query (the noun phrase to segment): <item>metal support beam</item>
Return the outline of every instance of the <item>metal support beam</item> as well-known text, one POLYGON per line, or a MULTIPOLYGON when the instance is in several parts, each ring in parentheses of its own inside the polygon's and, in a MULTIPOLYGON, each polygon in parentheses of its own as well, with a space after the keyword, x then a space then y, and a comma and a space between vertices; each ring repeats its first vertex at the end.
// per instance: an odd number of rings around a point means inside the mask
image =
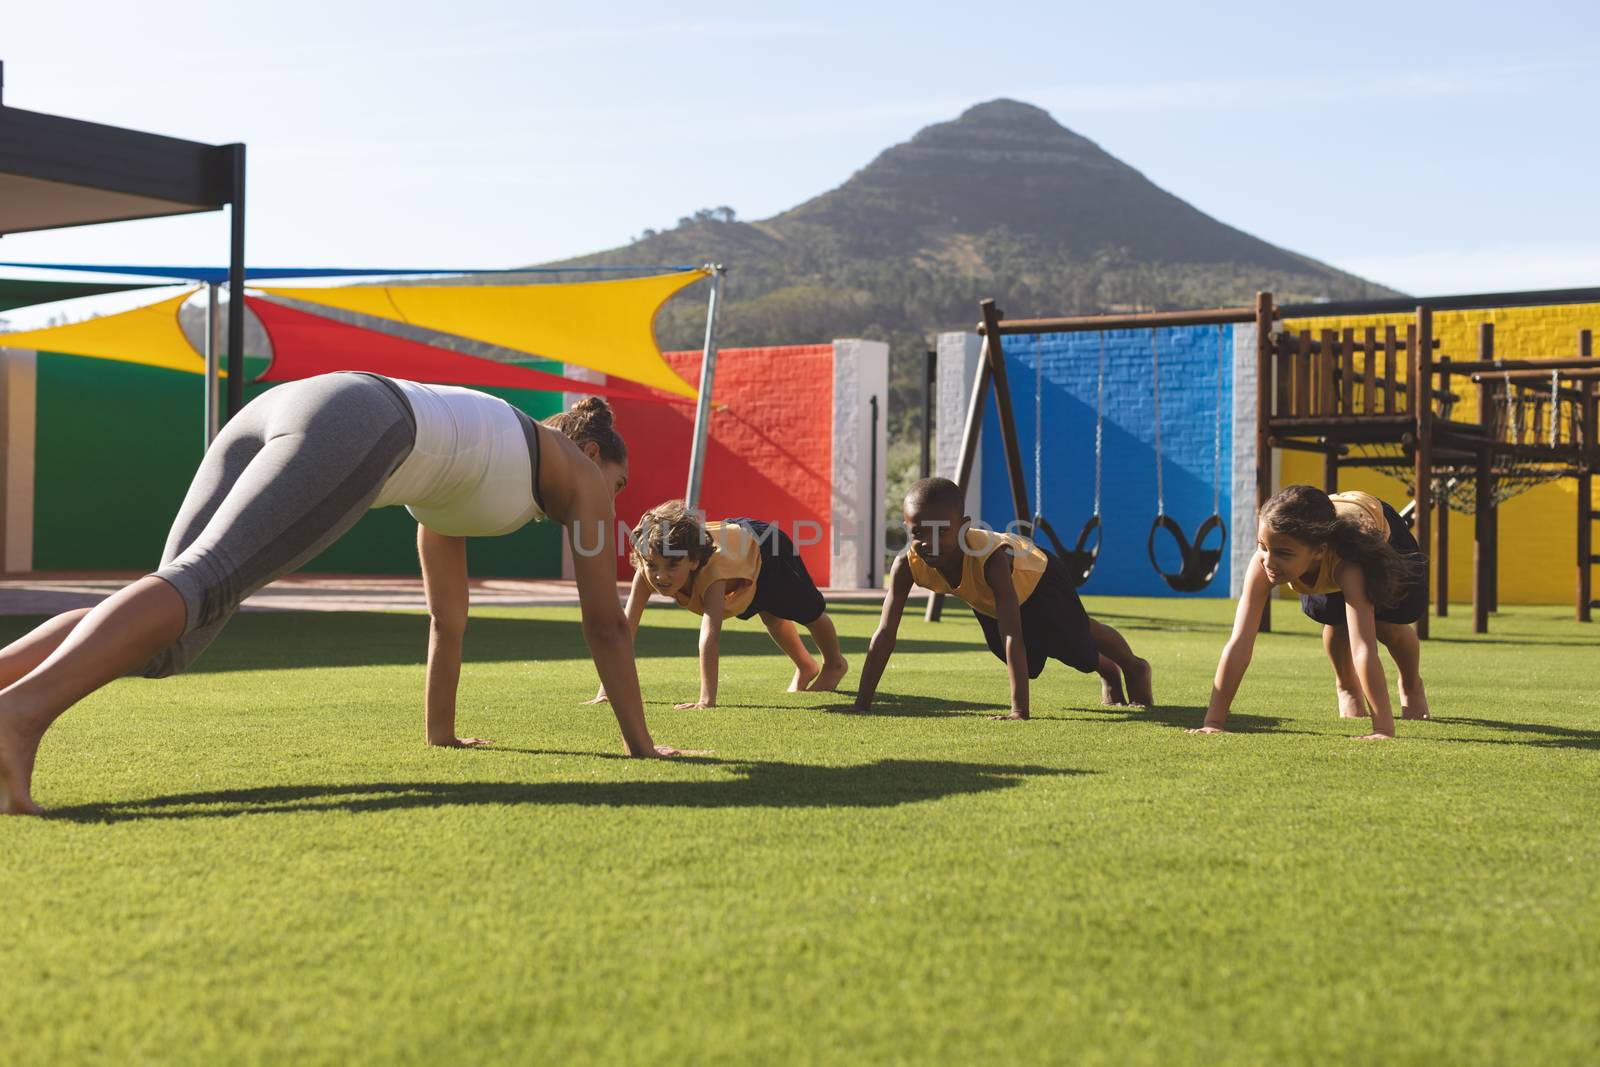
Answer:
POLYGON ((206 287, 206 307, 204 345, 205 365, 203 409, 203 447, 208 449, 218 433, 220 422, 220 377, 221 323, 218 283, 208 283, 206 287))
POLYGON ((726 269, 720 264, 707 264, 706 268, 711 272, 711 284, 708 299, 706 326, 687 486, 684 499, 690 510, 698 507, 702 486, 717 354, 717 327, 721 291, 726 269))
POLYGON ((245 176, 246 150, 243 144, 230 145, 232 166, 232 191, 230 211, 229 309, 227 354, 228 366, 228 418, 235 416, 244 406, 245 363, 244 342, 246 314, 245 291, 245 176))
MULTIPOLYGON (((983 341, 972 384, 954 480, 960 489, 964 501, 969 488, 972 469, 981 433, 981 426, 990 383, 991 372, 988 354, 989 339, 983 341)), ((927 622, 938 622, 942 614, 943 594, 933 592, 929 597, 925 618, 927 622)))

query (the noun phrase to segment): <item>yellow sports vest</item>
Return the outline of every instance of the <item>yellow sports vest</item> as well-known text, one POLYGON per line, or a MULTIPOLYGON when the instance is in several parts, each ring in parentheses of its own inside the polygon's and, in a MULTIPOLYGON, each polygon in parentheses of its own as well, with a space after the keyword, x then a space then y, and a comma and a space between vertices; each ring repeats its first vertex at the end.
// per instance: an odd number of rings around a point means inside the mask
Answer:
MULTIPOLYGON (((1343 516, 1353 515, 1364 525, 1375 529, 1387 540, 1390 530, 1380 500, 1366 492, 1350 491, 1329 495, 1337 513, 1343 516)), ((1340 588, 1335 576, 1335 570, 1342 561, 1334 552, 1330 551, 1324 555, 1313 583, 1307 584, 1298 577, 1292 578, 1287 582, 1293 591, 1302 595, 1322 595, 1339 592, 1340 588)))
POLYGON ((1012 580, 1019 604, 1025 602, 1034 591, 1044 573, 1048 560, 1044 552, 1027 539, 1017 535, 968 527, 963 533, 966 550, 963 554, 963 568, 961 583, 953 589, 937 568, 918 554, 914 547, 908 548, 907 557, 916 584, 935 592, 957 596, 979 613, 992 617, 997 615, 994 596, 985 579, 984 566, 989 557, 1002 547, 1010 548, 1012 580))
MULTIPOLYGON (((714 581, 725 580, 724 614, 735 616, 747 609, 753 599, 761 565, 760 545, 748 529, 737 524, 713 521, 704 525, 714 545, 712 556, 692 575, 688 589, 675 595, 673 599, 682 606, 698 614, 705 614, 704 592, 714 581)), ((646 568, 644 572, 647 584, 659 594, 646 568)))

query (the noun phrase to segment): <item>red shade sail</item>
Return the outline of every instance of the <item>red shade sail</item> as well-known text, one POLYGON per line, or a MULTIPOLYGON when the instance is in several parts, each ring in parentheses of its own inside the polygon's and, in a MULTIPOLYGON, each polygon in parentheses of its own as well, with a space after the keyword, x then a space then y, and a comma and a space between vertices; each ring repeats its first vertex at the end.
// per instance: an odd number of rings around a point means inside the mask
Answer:
POLYGON ((272 362, 258 382, 285 382, 337 371, 364 371, 410 380, 440 384, 581 393, 654 401, 684 403, 688 402, 643 388, 609 384, 598 384, 464 354, 338 322, 247 295, 246 302, 264 326, 272 345, 272 362))

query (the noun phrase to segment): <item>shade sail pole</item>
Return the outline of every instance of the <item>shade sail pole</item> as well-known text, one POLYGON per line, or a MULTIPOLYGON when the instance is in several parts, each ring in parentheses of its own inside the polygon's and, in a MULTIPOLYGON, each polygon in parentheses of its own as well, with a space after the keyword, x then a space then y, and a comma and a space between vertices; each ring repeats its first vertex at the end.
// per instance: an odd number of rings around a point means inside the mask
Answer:
POLYGON ((706 269, 711 273, 711 286, 709 295, 705 338, 687 486, 684 499, 689 509, 698 507, 702 485, 717 351, 716 332, 721 291, 726 269, 722 264, 707 264, 706 269))
POLYGON ((207 297, 204 340, 205 370, 204 379, 203 423, 203 447, 208 448, 217 435, 219 426, 221 326, 219 302, 219 285, 213 282, 207 284, 207 297))
POLYGON ((230 145, 232 168, 232 192, 230 206, 230 256, 228 280, 230 307, 228 330, 228 418, 235 416, 244 405, 244 381, 245 377, 244 340, 246 316, 245 285, 245 144, 230 145))

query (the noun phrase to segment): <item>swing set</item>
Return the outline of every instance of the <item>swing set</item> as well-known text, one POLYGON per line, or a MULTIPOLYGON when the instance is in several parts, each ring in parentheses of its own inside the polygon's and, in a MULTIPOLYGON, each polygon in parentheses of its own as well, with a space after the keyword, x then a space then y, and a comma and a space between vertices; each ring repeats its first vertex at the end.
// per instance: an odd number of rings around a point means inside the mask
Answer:
MULTIPOLYGON (((955 480, 965 493, 969 485, 987 397, 992 386, 1017 525, 1034 540, 1042 533, 1076 585, 1083 586, 1094 570, 1105 535, 1101 512, 1104 436, 1105 332, 1116 329, 1149 329, 1151 341, 1151 367, 1154 399, 1157 511, 1146 542, 1151 564, 1174 592, 1200 592, 1209 586, 1220 570, 1228 534, 1227 525, 1220 513, 1221 432, 1226 356, 1226 323, 1254 321, 1253 309, 1150 313, 1122 316, 1089 316, 1006 321, 992 299, 980 301, 982 350, 969 400, 955 480), (1201 522, 1191 543, 1176 519, 1166 513, 1160 399, 1160 359, 1158 332, 1163 327, 1217 325, 1217 373, 1214 424, 1213 513, 1201 522), (1043 512, 1043 354, 1040 335, 1091 332, 1099 334, 1096 386, 1095 475, 1092 515, 1085 521, 1073 548, 1066 547, 1043 512), (1034 390, 1034 505, 1030 505, 1005 362, 1004 337, 1033 336, 1034 390), (1179 568, 1170 571, 1161 564, 1157 547, 1163 532, 1177 545, 1179 568), (1214 546, 1205 543, 1216 534, 1214 546)), ((930 596, 926 618, 936 622, 942 610, 942 595, 930 596)))

